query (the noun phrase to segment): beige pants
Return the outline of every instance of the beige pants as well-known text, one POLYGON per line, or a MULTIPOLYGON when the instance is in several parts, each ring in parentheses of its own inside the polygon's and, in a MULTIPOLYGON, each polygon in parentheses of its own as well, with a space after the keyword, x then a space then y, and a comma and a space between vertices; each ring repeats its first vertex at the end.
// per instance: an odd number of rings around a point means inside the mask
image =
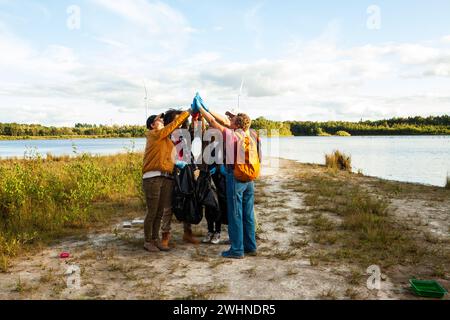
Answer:
POLYGON ((173 180, 165 177, 153 177, 155 178, 143 179, 143 186, 147 207, 147 214, 144 223, 144 229, 145 241, 148 242, 159 239, 159 231, 164 211, 169 210, 171 213, 171 206, 173 186, 173 180))

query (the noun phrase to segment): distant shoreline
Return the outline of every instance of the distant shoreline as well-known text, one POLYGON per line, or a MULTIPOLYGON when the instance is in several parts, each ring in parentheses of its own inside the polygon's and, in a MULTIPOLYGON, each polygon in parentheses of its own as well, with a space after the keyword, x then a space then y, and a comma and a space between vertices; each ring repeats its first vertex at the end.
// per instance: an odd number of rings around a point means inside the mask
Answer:
POLYGON ((84 135, 82 136, 76 135, 72 136, 0 136, 0 141, 17 141, 24 140, 22 141, 33 140, 68 140, 95 139, 129 139, 146 138, 143 136, 131 137, 109 136, 94 136, 84 135))
MULTIPOLYGON (((303 121, 275 121, 260 117, 253 120, 251 127, 256 130, 266 130, 270 136, 274 130, 277 136, 423 136, 450 135, 450 114, 440 116, 430 116, 426 118, 421 117, 395 118, 383 120, 351 122, 347 121, 327 121, 323 122, 303 121)), ((147 129, 144 125, 102 125, 77 123, 74 127, 63 127, 45 126, 38 124, 0 123, 0 140, 65 139, 81 139, 118 138, 137 138, 144 137, 147 129)))
MULTIPOLYGON (((44 140, 69 140, 98 139, 143 139, 146 137, 144 136, 120 137, 120 136, 77 136, 73 136, 0 136, 0 141, 21 141, 44 140)), ((289 137, 345 137, 349 138, 354 137, 416 137, 423 136, 421 137, 442 136, 450 136, 450 134, 380 134, 376 135, 372 134, 370 135, 353 135, 349 136, 331 135, 279 135, 278 137, 284 138, 289 137)), ((274 137, 273 135, 268 137, 274 137)))

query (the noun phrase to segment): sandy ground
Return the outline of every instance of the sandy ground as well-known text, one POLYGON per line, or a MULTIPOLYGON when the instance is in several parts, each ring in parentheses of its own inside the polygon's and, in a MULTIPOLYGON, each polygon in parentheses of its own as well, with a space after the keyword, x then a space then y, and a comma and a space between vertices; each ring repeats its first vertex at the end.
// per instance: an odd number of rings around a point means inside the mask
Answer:
MULTIPOLYGON (((365 269, 359 268, 361 279, 357 284, 348 282, 350 274, 356 267, 337 263, 325 266, 312 264, 308 256, 315 246, 306 240, 304 248, 294 249, 290 246, 291 241, 301 242, 310 238, 312 230, 307 226, 294 226, 292 210, 306 207, 303 203, 304 194, 282 188, 285 182, 293 179, 292 171, 312 170, 309 166, 301 165, 288 161, 282 161, 281 171, 276 174, 267 169, 261 180, 265 185, 256 192, 264 192, 269 199, 255 207, 262 230, 259 241, 259 255, 241 260, 227 260, 220 257, 220 252, 228 248, 227 244, 194 246, 183 244, 181 224, 174 222, 173 239, 174 249, 167 253, 150 254, 142 249, 143 235, 142 226, 124 230, 120 225, 120 221, 80 238, 63 240, 53 245, 23 257, 16 258, 8 273, 0 273, 0 299, 224 299, 413 299, 406 281, 407 275, 401 280, 394 280, 388 275, 384 275, 380 290, 368 290, 366 284, 368 276, 365 269), (77 279, 77 267, 79 267, 80 287, 67 286, 68 280, 77 279), (68 259, 59 259, 59 253, 67 250, 72 256, 68 259), (75 270, 71 276, 66 274, 71 267, 75 270)), ((450 199, 441 199, 430 205, 430 200, 405 198, 392 200, 398 220, 407 221, 445 238, 449 238, 450 199)), ((207 229, 202 223, 194 229, 197 235, 203 235, 207 229)), ((227 233, 225 227, 222 236, 226 241, 227 233)), ((136 218, 142 217, 142 212, 134 214, 136 218)))

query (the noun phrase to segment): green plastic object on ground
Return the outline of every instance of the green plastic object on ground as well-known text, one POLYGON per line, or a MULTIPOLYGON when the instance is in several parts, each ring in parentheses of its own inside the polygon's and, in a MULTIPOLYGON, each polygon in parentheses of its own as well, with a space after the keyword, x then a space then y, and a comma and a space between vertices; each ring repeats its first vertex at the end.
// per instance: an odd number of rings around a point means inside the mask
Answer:
POLYGON ((411 279, 409 280, 411 287, 412 291, 417 295, 423 297, 437 298, 441 298, 447 293, 448 293, 446 289, 441 286, 437 281, 431 280, 423 280, 411 279))

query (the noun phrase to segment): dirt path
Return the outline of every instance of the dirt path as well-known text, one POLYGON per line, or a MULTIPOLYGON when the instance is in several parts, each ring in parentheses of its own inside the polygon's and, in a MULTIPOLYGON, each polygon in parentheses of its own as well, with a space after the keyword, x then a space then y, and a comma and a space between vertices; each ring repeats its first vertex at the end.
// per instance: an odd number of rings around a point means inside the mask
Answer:
MULTIPOLYGON (((310 241, 312 229, 308 226, 296 224, 291 212, 306 208, 303 202, 304 194, 284 188, 285 183, 293 179, 292 162, 284 162, 278 175, 266 174, 258 184, 256 210, 262 230, 259 236, 259 255, 241 260, 227 260, 220 257, 220 252, 227 249, 227 245, 185 245, 181 238, 182 229, 179 223, 174 223, 173 242, 176 247, 168 253, 149 254, 142 249, 143 231, 141 227, 124 229, 116 224, 80 239, 67 239, 32 255, 16 259, 9 272, 0 274, 0 299, 173 299, 177 298, 194 299, 350 299, 391 299, 412 298, 404 284, 393 283, 389 277, 383 277, 380 290, 367 290, 366 279, 370 276, 360 267, 357 275, 358 281, 349 281, 355 274, 355 267, 343 264, 317 265, 309 258, 316 245, 310 241), (80 289, 68 288, 66 271, 72 265, 78 266, 80 270, 80 289), (71 257, 65 260, 58 258, 61 251, 70 251, 71 257)), ((428 209, 427 214, 438 213, 429 221, 440 221, 437 225, 430 222, 429 226, 448 237, 448 227, 449 211, 445 212, 448 201, 440 207, 428 209)), ((206 226, 202 224, 193 230, 199 236, 205 234, 206 226)), ((400 212, 413 220, 414 209, 400 212)), ((310 170, 310 167, 296 166, 295 171, 310 170)), ((407 201, 404 206, 415 206, 407 201)), ((401 206, 401 199, 394 204, 401 206)), ((224 229, 223 238, 228 236, 224 229)), ((143 213, 135 213, 137 218, 143 213)))

